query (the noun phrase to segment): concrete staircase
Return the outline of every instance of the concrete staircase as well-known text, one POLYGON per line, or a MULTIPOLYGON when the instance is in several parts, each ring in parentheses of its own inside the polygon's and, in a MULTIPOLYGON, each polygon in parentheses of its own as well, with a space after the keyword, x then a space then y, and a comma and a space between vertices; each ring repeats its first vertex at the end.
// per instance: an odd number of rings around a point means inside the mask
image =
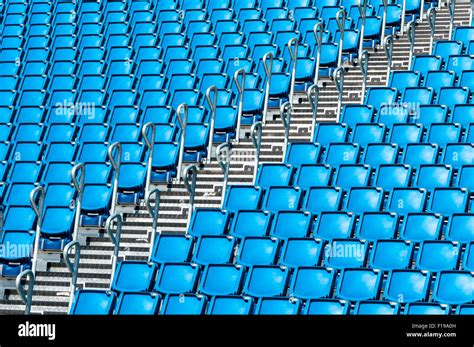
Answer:
MULTIPOLYGON (((32 313, 63 314, 67 312, 69 297, 70 274, 64 264, 50 264, 47 271, 37 273, 32 313)), ((110 284, 112 244, 108 237, 90 238, 87 247, 82 248, 78 284, 85 288, 107 288, 110 284)), ((143 203, 136 212, 125 214, 122 235, 120 257, 129 260, 146 260, 150 247, 151 219, 143 203)), ((158 229, 164 233, 186 233, 189 197, 183 184, 175 184, 171 186, 159 186, 161 193, 161 199, 158 229)), ((212 163, 201 166, 197 178, 197 192, 195 200, 195 207, 220 207, 221 199, 223 172, 214 160, 212 163)), ((232 148, 229 184, 251 184, 253 180, 255 150, 250 139, 244 139, 232 148)), ((260 162, 282 162, 284 131, 278 110, 270 110, 269 120, 263 130, 260 162)), ((295 97, 290 136, 291 141, 310 141, 312 112, 306 95, 297 93, 295 97)), ((323 79, 327 86, 321 90, 319 106, 318 122, 336 121, 337 92, 333 82, 329 79, 323 79)), ((386 85, 387 60, 383 50, 376 51, 369 49, 370 54, 368 80, 368 86, 381 86, 386 85)), ((343 103, 360 103, 362 76, 358 66, 349 66, 345 78, 345 89, 343 103)), ((409 43, 406 34, 395 41, 394 48, 393 70, 404 70, 408 68, 409 43)), ((417 25, 415 51, 419 54, 425 54, 429 51, 430 32, 427 20, 417 25)), ((15 291, 11 291, 0 303, 0 314, 14 314, 23 312, 24 306, 15 291)), ((448 39, 449 11, 444 5, 437 15, 436 30, 436 39, 448 39)), ((469 25, 470 2, 457 2, 456 9, 455 26, 469 25)))

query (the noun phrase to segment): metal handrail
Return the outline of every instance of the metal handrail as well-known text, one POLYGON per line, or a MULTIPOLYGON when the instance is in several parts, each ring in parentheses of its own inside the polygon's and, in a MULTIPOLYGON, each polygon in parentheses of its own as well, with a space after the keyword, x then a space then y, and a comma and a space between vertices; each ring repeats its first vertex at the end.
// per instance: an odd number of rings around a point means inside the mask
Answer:
POLYGON ((387 73, 386 77, 387 83, 388 85, 392 66, 393 54, 394 39, 393 35, 388 35, 385 39, 384 44, 384 48, 387 58, 387 73))
POLYGON ((336 22, 340 32, 340 39, 338 53, 337 66, 341 66, 342 60, 343 51, 344 39, 345 31, 346 13, 344 9, 342 9, 337 12, 336 17, 336 22))
POLYGON ((402 36, 404 34, 405 26, 406 7, 406 0, 403 0, 402 3, 402 8, 401 23, 400 32, 402 36))
POLYGON ((207 91, 206 92, 206 98, 209 105, 211 111, 210 126, 210 130, 208 147, 207 152, 207 158, 206 162, 211 164, 212 156, 212 152, 214 132, 216 114, 218 98, 218 88, 214 85, 210 87, 209 87, 207 91), (212 99, 211 97, 211 93, 214 93, 212 99))
POLYGON ((293 103, 294 93, 296 78, 297 65, 298 55, 298 40, 297 38, 294 38, 290 39, 287 45, 289 50, 290 55, 293 63, 292 64, 291 81, 290 88, 289 101, 292 105, 293 103))
POLYGON ((409 59, 408 64, 409 68, 411 68, 414 51, 415 43, 416 24, 414 20, 413 20, 409 22, 407 26, 407 30, 408 38, 410 46, 409 55, 409 59))
POLYGON ((311 139, 315 138, 314 137, 315 130, 316 126, 317 116, 319 105, 319 99, 320 89, 318 85, 317 84, 313 84, 313 85, 309 87, 307 92, 309 103, 310 103, 313 115, 312 117, 311 134, 311 139))
POLYGON ((23 271, 16 277, 15 284, 17 292, 21 299, 25 305, 25 315, 29 315, 31 311, 33 292, 35 284, 35 275, 33 270, 28 269, 23 271), (28 285, 28 289, 26 292, 21 281, 24 279, 29 281, 28 285))
POLYGON ((120 246, 121 239, 121 235, 123 220, 121 214, 115 214, 110 216, 109 216, 107 220, 105 225, 105 229, 110 239, 114 245, 114 251, 112 257, 111 284, 113 281, 118 261, 120 246), (116 225, 115 235, 114 236, 113 227, 114 221, 116 225))
POLYGON ((189 201, 188 222, 188 226, 191 217, 194 211, 195 197, 196 193, 197 177, 198 168, 194 165, 192 165, 186 168, 183 178, 183 182, 187 191, 190 196, 189 201))
POLYGON ((33 255, 32 264, 32 268, 33 274, 36 274, 36 268, 37 264, 39 247, 41 232, 44 209, 44 198, 45 192, 43 186, 39 186, 35 188, 30 192, 29 200, 32 207, 37 217, 36 228, 34 243, 33 255))
POLYGON ((359 0, 358 4, 358 8, 360 17, 362 20, 360 32, 360 39, 358 55, 359 59, 360 59, 364 50, 364 44, 365 26, 367 10, 367 0, 359 0))
POLYGON ((77 238, 79 226, 81 211, 83 193, 84 189, 85 179, 85 164, 79 163, 74 166, 71 172, 72 182, 77 192, 77 196, 75 204, 76 211, 75 214, 74 228, 72 238, 74 242, 77 238), (80 178, 78 179, 79 174, 80 174, 80 178))
MULTIPOLYGON (((430 28, 430 45, 429 54, 431 55, 433 52, 434 40, 436 28, 436 23, 437 11, 436 7, 433 7, 428 10, 427 15, 428 20, 430 28)), ((408 67, 411 68, 411 66, 408 67)))
POLYGON ((359 60, 359 64, 362 74, 363 79, 362 80, 361 102, 361 104, 364 104, 365 100, 365 96, 367 87, 368 69, 369 61, 369 56, 370 58, 368 51, 364 50, 361 55, 359 60))
POLYGON ((236 86, 240 96, 239 97, 238 116, 237 120, 236 137, 234 141, 235 144, 238 144, 240 140, 240 134, 242 118, 243 114, 244 96, 246 76, 246 72, 244 69, 240 69, 235 72, 234 77, 234 82, 236 86), (239 80, 240 77, 240 82, 239 80))
POLYGON ((388 0, 382 0, 384 11, 383 9, 382 24, 382 28, 381 37, 380 41, 382 45, 384 44, 385 40, 386 22, 387 13, 388 9, 388 0))
POLYGON ((229 171, 230 171, 231 155, 231 147, 229 143, 223 143, 217 147, 216 153, 216 157, 219 165, 223 171, 224 176, 223 179, 222 197, 225 197, 226 191, 227 191, 229 171))
POLYGON ((149 154, 148 158, 147 167, 146 181, 145 190, 145 195, 149 191, 151 182, 152 165, 153 161, 154 149, 156 133, 156 128, 155 124, 149 122, 144 124, 142 128, 142 136, 148 149, 149 154), (148 131, 149 128, 151 128, 151 139, 150 139, 148 131))
POLYGON ((285 158, 287 147, 289 142, 289 138, 291 125, 292 105, 288 102, 285 102, 280 108, 280 114, 283 126, 285 130, 285 135, 283 149, 283 158, 285 158))
POLYGON ((188 104, 183 103, 178 106, 176 113, 179 122, 181 127, 181 137, 179 153, 177 172, 176 181, 180 183, 182 172, 183 159, 185 146, 186 131, 188 119, 188 104), (183 116, 180 115, 183 111, 183 116))
POLYGON ((266 117, 268 110, 269 97, 270 97, 271 82, 273 70, 273 63, 274 57, 273 52, 270 51, 264 55, 262 60, 266 76, 267 81, 266 82, 265 94, 264 107, 262 121, 265 126, 266 123, 266 117))
POLYGON ((118 188, 120 173, 121 164, 122 156, 122 145, 118 142, 114 142, 108 149, 108 157, 111 164, 114 170, 114 179, 112 197, 112 202, 110 212, 111 215, 115 213, 115 209, 117 202, 118 188))
POLYGON ((81 247, 79 241, 72 241, 67 244, 63 251, 63 258, 66 266, 71 273, 70 297, 69 302, 68 309, 69 313, 73 302, 77 286, 78 273, 79 269, 80 261, 80 253, 81 247), (73 249, 74 251, 74 262, 71 262, 70 257, 73 249))
POLYGON ((155 189, 148 193, 145 197, 145 205, 152 219, 152 231, 148 261, 151 261, 151 257, 152 257, 157 233, 159 213, 159 209, 161 197, 161 193, 159 189, 155 189), (154 204, 152 204, 151 199, 155 195, 154 204))
MULTIPOLYGON (((253 176, 255 180, 258 169, 259 163, 260 152, 262 141, 262 136, 263 126, 262 122, 257 122, 252 125, 251 130, 251 136, 252 142, 255 148, 255 161, 254 172, 253 176)), ((224 202, 224 198, 223 196, 223 200, 224 202)))
POLYGON ((336 88, 338 92, 338 99, 336 115, 336 122, 339 122, 341 113, 343 97, 344 87, 345 69, 341 66, 340 66, 334 71, 333 76, 333 78, 336 88))
POLYGON ((313 30, 313 34, 314 34, 317 44, 317 54, 315 72, 314 80, 314 84, 317 84, 319 79, 320 62, 321 56, 322 45, 324 30, 324 23, 322 22, 318 22, 315 26, 313 30))
POLYGON ((454 27, 454 22, 455 12, 456 0, 448 0, 448 6, 450 18, 449 31, 449 40, 452 40, 453 31, 454 27))

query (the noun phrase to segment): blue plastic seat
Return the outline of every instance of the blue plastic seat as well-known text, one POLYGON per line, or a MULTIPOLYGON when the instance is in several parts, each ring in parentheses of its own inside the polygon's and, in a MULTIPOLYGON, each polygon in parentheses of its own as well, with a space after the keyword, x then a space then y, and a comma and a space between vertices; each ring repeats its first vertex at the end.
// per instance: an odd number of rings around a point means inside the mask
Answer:
POLYGON ((398 217, 395 213, 383 212, 368 212, 362 214, 356 231, 356 235, 360 238, 365 240, 372 241, 394 238, 396 232, 398 228, 398 217))
POLYGON ((377 297, 381 286, 381 272, 370 269, 346 269, 341 272, 338 283, 336 294, 338 298, 356 301, 374 299, 377 297))
POLYGON ((295 167, 298 167, 304 164, 317 164, 319 161, 321 149, 319 145, 314 143, 290 143, 287 150, 286 154, 285 163, 289 164, 295 167))
POLYGON ((317 220, 314 232, 319 238, 326 240, 330 240, 344 238, 350 238, 352 233, 355 222, 355 217, 353 214, 344 212, 329 212, 325 211, 321 212, 317 220))
POLYGON ((169 262, 187 262, 190 260, 193 244, 193 239, 188 235, 169 235, 161 234, 156 237, 153 251, 152 255, 151 260, 159 264, 169 262))
POLYGON ((189 225, 188 232, 191 236, 197 237, 205 235, 222 235, 226 233, 228 227, 229 221, 229 217, 228 213, 219 209, 204 208, 200 208, 195 210, 193 214, 189 225))
POLYGON ((467 243, 474 240, 474 228, 473 230, 474 222, 474 214, 454 214, 450 216, 446 232, 446 239, 453 241, 457 241, 467 243))
POLYGON ((86 226, 103 226, 109 213, 112 197, 112 189, 109 185, 103 184, 88 184, 84 186, 83 197, 81 208, 81 225, 86 226))
POLYGON ((203 295, 197 294, 168 294, 163 301, 162 308, 161 306, 160 313, 162 315, 200 315, 204 314, 206 308, 207 302, 207 298, 203 295))
MULTIPOLYGON (((264 209, 271 212, 275 212, 283 210, 296 210, 299 208, 302 195, 302 191, 298 187, 294 187, 282 186, 277 187, 273 186, 275 187, 270 187, 267 191, 263 204, 264 209)), ((240 198, 242 199, 242 195, 240 198)))
POLYGON ((394 188, 390 194, 388 209, 390 212, 403 213, 418 212, 422 212, 425 206, 426 202, 426 191, 422 189, 412 188, 394 188))
POLYGON ((426 300, 428 295, 428 290, 430 285, 431 279, 429 272, 414 270, 394 270, 389 273, 384 292, 384 299, 402 303, 407 303, 426 300))
POLYGON ((413 143, 407 145, 404 152, 403 162, 413 167, 422 165, 435 164, 437 160, 438 156, 439 148, 437 144, 423 143, 413 143))
POLYGON ((294 296, 301 299, 315 299, 330 297, 335 281, 335 273, 333 270, 319 267, 299 267, 295 272, 289 290, 290 295, 294 296))
POLYGON ((415 186, 426 189, 431 189, 439 187, 449 187, 451 184, 453 175, 453 171, 451 167, 444 165, 421 165, 417 172, 415 182, 415 186))
POLYGON ((344 164, 353 164, 357 163, 360 153, 360 145, 353 143, 331 143, 328 147, 325 159, 325 163, 331 165, 336 166, 344 164))
POLYGON ((446 315, 450 314, 450 309, 449 305, 441 305, 430 303, 408 303, 405 308, 404 313, 408 315, 446 315))
POLYGON ((461 168, 458 173, 457 185, 458 187, 467 189, 473 192, 474 188, 474 165, 466 165, 462 167, 461 168))
POLYGON ((187 263, 164 263, 159 270, 154 287, 154 291, 164 294, 182 294, 195 292, 197 285, 197 281, 200 274, 200 269, 197 264, 187 263))
POLYGON ((404 92, 405 88, 410 87, 417 87, 420 82, 420 74, 416 71, 393 71, 390 76, 388 86, 391 87, 397 88, 400 93, 404 92))
POLYGON ((343 109, 341 118, 343 123, 347 124, 352 127, 360 123, 371 123, 373 118, 374 110, 372 106, 368 105, 345 105, 343 109))
POLYGON ((469 201, 469 195, 467 190, 462 188, 435 188, 433 191, 431 196, 430 207, 429 209, 433 212, 447 215, 454 213, 460 213, 467 212, 469 201))
POLYGON ((357 302, 353 312, 353 314, 362 315, 395 315, 399 314, 400 310, 400 306, 398 304, 386 301, 361 301, 357 302))
POLYGON ((249 267, 257 265, 273 265, 275 264, 279 249, 279 243, 276 238, 262 237, 245 237, 241 242, 238 250, 238 254, 236 262, 245 266, 249 267))
POLYGON ((407 240, 411 240, 417 242, 428 240, 437 240, 440 235, 442 224, 442 219, 439 215, 435 214, 427 213, 409 213, 406 217, 402 227, 401 233, 401 237, 407 240))
POLYGON ((467 245, 464 253, 463 264, 463 269, 467 271, 473 271, 474 267, 474 242, 471 242, 471 243, 467 245))
POLYGON ((325 186, 329 185, 332 177, 332 170, 329 165, 321 164, 304 164, 299 167, 296 175, 294 185, 302 189, 307 190, 312 187, 325 186))
POLYGON ((109 315, 112 313, 117 297, 115 293, 111 291, 93 290, 80 290, 76 292, 73 303, 71 307, 70 314, 73 315, 109 315))
POLYGON ((393 88, 385 87, 373 87, 368 90, 366 97, 365 104, 370 105, 378 112, 383 105, 390 105, 394 103, 396 99, 398 93, 397 89, 393 88))
POLYGON ((231 265, 215 264, 206 266, 201 279, 199 292, 204 294, 213 296, 216 295, 234 295, 239 294, 243 281, 245 271, 244 267, 237 265, 231 265))
POLYGON ((324 147, 328 146, 330 143, 341 142, 345 142, 347 138, 348 130, 348 125, 341 123, 318 123, 315 131, 313 141, 318 143, 324 147))
POLYGON ((344 315, 348 314, 350 306, 349 302, 341 300, 333 300, 327 299, 323 300, 319 299, 320 300, 308 300, 304 310, 304 314, 309 315, 344 315))
POLYGON ((306 194, 303 204, 303 209, 312 213, 318 213, 324 211, 338 211, 340 208, 342 197, 342 189, 335 187, 312 187, 306 194))
MULTIPOLYGON (((1 236, 0 243, 1 246, 4 250, 0 256, 0 263, 1 267, 0 272, 0 276, 8 278, 14 278, 20 274, 24 270, 31 268, 31 255, 34 245, 34 233, 19 228, 13 231, 9 231, 10 227, 5 220, 5 229, 1 236)), ((27 218, 20 209, 17 209, 10 207, 7 213, 8 213, 15 218, 27 218)))
POLYGON ((302 306, 302 302, 295 298, 260 298, 255 309, 255 314, 262 315, 295 315, 299 314, 302 306))
POLYGON ((390 142, 398 144, 401 148, 411 143, 417 143, 421 142, 422 137, 423 133, 423 127, 418 124, 394 124, 391 131, 390 138, 390 142))
POLYGON ((364 164, 370 165, 375 168, 382 164, 393 164, 396 162, 398 155, 398 145, 394 144, 376 143, 372 144, 368 144, 365 149, 365 154, 363 160, 364 164))
POLYGON ((434 90, 436 94, 439 94, 440 90, 445 87, 450 87, 454 86, 455 80, 455 74, 450 71, 430 71, 427 75, 424 82, 424 86, 430 88, 434 90))
POLYGON ((424 241, 420 246, 420 250, 419 250, 416 264, 419 269, 435 272, 446 270, 453 270, 457 268, 457 264, 460 257, 460 249, 459 244, 448 241, 424 241))
POLYGON ((289 185, 292 177, 293 168, 289 165, 281 164, 263 164, 260 165, 256 180, 256 185, 266 189, 275 186, 282 186, 289 185))
POLYGON ((456 305, 458 304, 471 303, 474 296, 474 276, 472 272, 452 271, 441 271, 436 280, 433 292, 433 300, 437 302, 456 305))
POLYGON ((112 289, 119 292, 127 292, 131 291, 136 292, 146 292, 151 290, 152 285, 156 272, 157 267, 156 264, 136 261, 123 261, 118 264, 112 284, 112 289))
POLYGON ((394 165, 380 165, 377 171, 377 177, 374 184, 376 187, 380 187, 386 190, 392 189, 396 187, 408 187, 411 177, 411 168, 407 165, 398 164, 394 165))
MULTIPOLYGON (((357 124, 354 128, 352 135, 352 141, 364 147, 372 143, 377 143, 384 142, 385 135, 386 129, 383 124, 375 124, 367 123, 365 124, 357 124)), ((381 113, 379 118, 385 113, 381 113)))
POLYGON ((356 213, 372 212, 376 212, 381 210, 382 208, 384 193, 383 189, 379 188, 367 187, 358 187, 354 188, 351 188, 346 199, 346 206, 345 210, 356 213))
POLYGON ((466 304, 462 305, 458 305, 457 309, 456 310, 456 314, 461 315, 473 315, 474 313, 474 305, 469 304, 466 304))
POLYGON ((470 143, 461 143, 457 144, 447 144, 444 152, 444 156, 443 160, 444 164, 450 165, 457 169, 458 169, 463 165, 472 165, 474 162, 474 144, 470 143))
POLYGON ((304 266, 316 266, 320 263, 322 252, 322 244, 319 240, 311 238, 288 238, 285 242, 280 258, 280 264, 286 266, 293 268, 304 266))
POLYGON ((232 212, 236 212, 242 210, 257 209, 259 206, 263 196, 263 190, 259 187, 239 185, 232 185, 228 187, 227 192, 223 206, 227 211, 232 212))
POLYGON ((161 297, 155 293, 141 293, 125 292, 121 293, 116 304, 115 311, 115 315, 153 315, 157 314, 160 306, 161 297))
POLYGON ((330 268, 338 269, 351 268, 363 267, 366 259, 369 248, 365 241, 361 240, 341 239, 333 239, 330 244, 327 244, 324 251, 325 255, 325 265, 330 268))
POLYGON ((452 122, 460 124, 464 127, 468 127, 468 124, 474 123, 474 105, 468 104, 458 104, 454 106, 454 110, 452 111, 451 120, 452 122))
MULTIPOLYGON (((279 239, 296 238, 303 238, 308 236, 312 225, 312 216, 309 212, 295 211, 278 211, 274 217, 270 231, 270 235, 279 239)), ((251 225, 251 230, 255 230, 257 225, 265 225, 265 235, 268 228, 268 217, 264 223, 250 223, 249 226, 251 225)), ((240 212, 239 216, 245 212, 240 212)))
POLYGON ((342 188, 347 190, 353 187, 362 187, 368 185, 371 174, 371 170, 370 166, 366 165, 341 165, 337 171, 336 179, 334 185, 342 188))
POLYGON ((464 104, 468 103, 470 93, 468 87, 443 87, 440 91, 438 98, 438 104, 445 105, 451 110, 453 110, 454 106, 458 104, 464 104))
POLYGON ((420 105, 415 115, 413 116, 416 123, 421 124, 426 128, 429 128, 430 125, 434 123, 443 123, 446 121, 448 114, 448 110, 446 106, 442 105, 420 105))
POLYGON ((370 264, 371 268, 379 269, 384 271, 388 271, 396 269, 404 269, 409 268, 413 257, 414 249, 411 243, 407 241, 397 240, 377 240, 372 249, 370 264))
POLYGON ((212 315, 248 315, 252 313, 254 304, 252 298, 245 296, 214 296, 211 300, 208 307, 207 314, 212 315))
POLYGON ((230 227, 230 234, 235 237, 242 238, 248 236, 266 236, 269 230, 271 219, 271 214, 265 211, 251 210, 240 210, 236 212, 236 213, 232 221, 232 225, 230 227))
POLYGON ((288 269, 277 266, 254 266, 249 271, 244 288, 244 294, 259 298, 262 297, 282 296, 286 293, 289 276, 288 269))
MULTIPOLYGON (((429 71, 438 70, 442 69, 441 68, 442 62, 442 58, 437 56, 431 55, 416 55, 414 58, 412 65, 412 70, 417 71, 423 76, 426 76, 429 71)), ((450 70, 452 69, 447 69, 450 70)))

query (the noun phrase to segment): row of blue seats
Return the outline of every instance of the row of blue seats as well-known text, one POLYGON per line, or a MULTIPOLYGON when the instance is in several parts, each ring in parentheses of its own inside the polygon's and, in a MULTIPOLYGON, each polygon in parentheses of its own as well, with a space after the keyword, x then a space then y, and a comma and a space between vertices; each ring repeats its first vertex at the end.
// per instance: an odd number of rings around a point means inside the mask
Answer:
MULTIPOLYGON (((142 314, 183 315, 200 314, 216 315, 259 314, 263 315, 292 314, 322 315, 327 314, 352 314, 357 315, 380 314, 398 314, 417 315, 426 314, 433 315, 438 314, 443 315, 450 314, 454 311, 450 305, 431 303, 408 303, 403 307, 396 303, 385 301, 360 301, 352 308, 349 302, 341 300, 323 299, 306 300, 306 305, 298 298, 260 298, 256 303, 248 296, 214 296, 209 300, 206 296, 198 294, 168 295, 163 298, 157 293, 123 293, 117 298, 116 294, 112 292, 89 291, 82 292, 75 305, 71 314, 142 314)), ((474 305, 470 304, 458 305, 454 314, 474 314, 474 305)))
MULTIPOLYGON (((207 236, 211 238, 208 245, 212 250, 212 237, 223 236, 229 236, 239 239, 247 237, 270 237, 282 240, 312 237, 328 241, 335 239, 354 238, 370 241, 397 239, 417 242, 434 241, 442 239, 455 242, 466 243, 474 241, 474 234, 472 226, 474 222, 474 215, 470 213, 462 213, 443 216, 432 213, 409 213, 405 215, 387 212, 364 212, 360 214, 358 219, 356 214, 344 212, 319 212, 315 215, 307 211, 301 211, 283 210, 273 213, 261 210, 241 210, 232 214, 227 211, 218 209, 197 209, 192 217, 188 231, 190 236, 200 238, 207 236)), ((175 259, 172 255, 157 257, 158 248, 162 252, 166 252, 158 240, 153 253, 153 260, 160 263, 164 260, 175 261, 179 259, 187 259, 188 255, 183 257, 181 250, 190 248, 175 245, 176 250, 174 254, 181 254, 175 259)), ((222 239, 215 243, 231 244, 229 240, 222 239)), ((186 243, 193 242, 186 236, 186 243)), ((180 239, 167 236, 161 238, 180 239)))
POLYGON ((307 190, 312 187, 329 186, 341 187, 346 190, 355 187, 374 186, 388 190, 399 187, 416 187, 429 189, 454 186, 474 191, 474 165, 462 166, 456 176, 453 168, 445 165, 422 165, 416 171, 408 165, 398 164, 381 165, 374 169, 368 165, 358 164, 341 165, 336 168, 324 164, 306 165, 301 167, 297 170, 289 164, 262 164, 256 177, 255 184, 260 187, 267 189, 273 186, 292 186, 307 190))
MULTIPOLYGON (((257 236, 246 236, 239 241, 230 235, 213 235, 201 236, 195 240, 187 235, 160 235, 153 251, 151 260, 159 264, 191 262, 204 266, 212 264, 226 264, 233 263, 244 266, 279 265, 294 268, 316 266, 322 266, 335 269, 366 267, 387 271, 398 269, 408 269, 412 268, 435 272, 451 270, 459 270, 472 271, 474 264, 474 241, 468 243, 464 249, 460 243, 452 241, 436 240, 427 236, 428 230, 416 230, 411 220, 419 216, 408 216, 407 227, 403 233, 402 239, 379 239, 372 243, 359 239, 337 238, 327 239, 327 234, 323 235, 327 240, 304 237, 295 238, 291 237, 283 241, 273 237, 257 236), (421 238, 420 246, 415 245, 421 238), (425 231, 427 235, 420 235, 425 231), (171 250, 167 247, 175 247, 171 250)), ((430 218, 426 215, 425 222, 429 222, 430 218)), ((316 238, 320 236, 315 233, 316 238)))
MULTIPOLYGON (((467 271, 442 271, 435 275, 427 271, 415 270, 391 270, 385 278, 382 271, 364 268, 348 268, 339 272, 330 268, 318 267, 299 267, 292 273, 287 267, 273 266, 254 266, 247 269, 242 266, 231 264, 227 265, 219 264, 208 265, 202 269, 195 263, 166 263, 157 268, 156 264, 124 261, 119 264, 112 283, 111 289, 117 292, 144 292, 153 291, 163 294, 184 294, 196 292, 209 296, 222 295, 247 295, 255 298, 270 297, 279 297, 289 295, 305 300, 324 298, 334 298, 352 301, 377 300, 381 297, 385 300, 402 303, 422 301, 436 302, 455 305, 473 302, 473 287, 474 275, 467 271), (433 293, 431 300, 428 300, 431 289, 433 293), (385 288, 381 296, 381 288, 385 288)), ((79 291, 76 298, 80 296, 84 292, 79 291)))

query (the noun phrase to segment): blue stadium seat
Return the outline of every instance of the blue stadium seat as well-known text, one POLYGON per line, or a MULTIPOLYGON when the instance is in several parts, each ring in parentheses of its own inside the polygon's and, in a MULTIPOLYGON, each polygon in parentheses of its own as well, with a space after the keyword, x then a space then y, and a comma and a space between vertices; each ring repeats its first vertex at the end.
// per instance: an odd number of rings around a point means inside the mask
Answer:
POLYGON ((399 150, 398 145, 394 144, 378 143, 368 144, 365 150, 364 161, 363 159, 364 164, 370 165, 374 168, 382 164, 395 164, 397 159, 399 150))
POLYGON ((396 269, 404 269, 409 268, 413 257, 414 250, 413 246, 409 241, 395 240, 378 240, 374 245, 371 253, 370 266, 373 268, 379 269, 384 271, 388 271, 396 269))
POLYGON ((299 167, 295 178, 294 185, 302 189, 307 190, 312 187, 325 186, 329 185, 333 174, 331 166, 323 164, 304 164, 299 167))
POLYGON ((457 305, 472 302, 474 291, 474 276, 472 272, 452 271, 441 271, 436 280, 433 292, 433 300, 441 303, 457 305))
MULTIPOLYGON (((279 239, 298 238, 303 238, 308 236, 312 226, 312 216, 309 212, 295 211, 278 211, 274 216, 270 231, 270 235, 279 239)), ((256 230, 256 226, 262 223, 251 223, 252 227, 250 230, 256 230)), ((264 224, 266 228, 264 234, 265 235, 268 228, 268 218, 266 218, 264 224)), ((245 212, 240 212, 236 217, 241 215, 245 212)))
POLYGON ((200 274, 200 269, 197 264, 187 263, 165 263, 159 269, 154 288, 155 291, 163 294, 182 294, 195 292, 197 285, 197 281, 200 274))
POLYGON ((397 164, 395 165, 380 165, 377 171, 377 177, 374 184, 377 187, 383 188, 385 190, 390 190, 396 187, 408 187, 410 182, 411 176, 411 168, 407 165, 397 164))
POLYGON ((243 281, 245 269, 238 265, 231 265, 215 264, 213 265, 207 265, 203 273, 200 283, 200 287, 199 291, 204 294, 212 296, 217 295, 234 295, 239 294, 243 281))
POLYGON ((120 315, 153 315, 157 314, 160 306, 160 301, 161 297, 155 293, 141 293, 125 292, 121 293, 116 304, 115 310, 115 314, 120 315))
POLYGON ((342 190, 337 187, 312 187, 307 193, 304 200, 303 205, 303 209, 312 213, 318 213, 324 211, 337 211, 339 210, 342 198, 342 190))
POLYGON ((367 245, 365 241, 359 240, 337 239, 333 239, 331 243, 326 245, 325 250, 325 265, 331 268, 339 269, 350 268, 355 268, 364 266, 369 247, 367 245))
POLYGON ((112 313, 115 303, 117 299, 117 295, 113 291, 91 290, 79 290, 76 294, 72 305, 69 313, 73 315, 109 315, 112 313))
POLYGON ((353 214, 344 212, 330 212, 324 211, 319 214, 315 227, 314 233, 320 238, 326 240, 330 240, 344 238, 349 238, 351 237, 355 222, 355 217, 353 214))
POLYGON ((433 212, 447 215, 453 213, 460 213, 467 212, 468 205, 469 195, 466 189, 460 188, 435 188, 432 193, 430 205, 429 209, 433 212))
POLYGON ((261 188, 252 186, 242 186, 233 185, 228 188, 223 207, 230 212, 236 212, 242 210, 257 209, 261 202, 263 195, 263 191, 261 188))
POLYGON ((230 234, 235 237, 242 238, 248 236, 267 236, 270 226, 271 218, 271 214, 265 211, 249 210, 241 210, 236 212, 235 216, 232 221, 232 225, 230 227, 230 234))
POLYGON ((289 291, 290 295, 294 296, 301 299, 315 299, 330 297, 335 281, 335 273, 333 270, 319 267, 300 267, 295 271, 289 291))
POLYGON ((421 165, 416 175, 415 182, 415 186, 426 189, 431 189, 441 187, 449 187, 451 184, 453 175, 453 171, 451 167, 446 165, 421 165))
POLYGON ((346 269, 341 272, 336 292, 337 297, 346 300, 357 301, 373 299, 377 298, 381 285, 381 272, 375 270, 362 268, 360 269, 346 269))
POLYGON ((348 314, 350 306, 348 301, 341 300, 334 300, 326 299, 324 300, 308 300, 304 310, 304 314, 309 315, 344 315, 348 314))
POLYGON ((441 305, 429 303, 410 303, 406 305, 404 312, 408 315, 446 315, 450 314, 450 309, 451 309, 449 305, 441 305))
POLYGON ((303 266, 316 266, 320 264, 322 253, 322 245, 319 240, 312 238, 288 238, 285 242, 280 258, 280 264, 291 268, 295 268, 303 266))
POLYGON ((257 175, 256 181, 256 185, 266 189, 275 186, 282 186, 289 185, 292 178, 293 169, 290 165, 280 164, 262 164, 259 168, 257 175))
POLYGON ((165 315, 200 315, 204 314, 206 307, 207 303, 207 299, 205 296, 198 294, 170 294, 165 296, 160 310, 160 314, 165 315))
POLYGON ((155 240, 154 248, 152 253, 151 260, 154 262, 159 264, 169 262, 189 262, 192 253, 193 243, 193 239, 188 235, 171 235, 160 234, 155 240))
POLYGON ((289 276, 288 269, 277 266, 254 266, 249 271, 244 288, 244 294, 259 298, 262 297, 282 296, 286 293, 289 276))
POLYGON ((433 272, 437 272, 445 270, 453 270, 457 268, 458 261, 461 253, 459 244, 447 241, 424 241, 420 246, 417 259, 417 267, 421 269, 433 272))
POLYGON ((385 301, 358 301, 354 309, 353 313, 359 315, 394 315, 399 314, 400 310, 400 306, 396 303, 385 301))
POLYGON ((136 292, 146 292, 151 290, 152 285, 156 272, 157 268, 156 264, 136 261, 123 261, 118 264, 113 281, 112 286, 111 284, 112 289, 118 292, 127 292, 131 291, 136 292))
POLYGON ((418 301, 425 301, 427 297, 431 279, 430 273, 416 270, 394 270, 389 273, 385 287, 384 296, 385 299, 402 303, 408 303, 418 301))
POLYGON ((236 262, 239 264, 249 267, 257 265, 274 265, 279 251, 279 243, 276 238, 264 237, 246 237, 241 242, 238 250, 236 262))
POLYGON ((401 231, 400 235, 403 239, 410 240, 417 242, 428 240, 438 240, 441 232, 442 224, 442 219, 440 215, 429 213, 408 213, 404 221, 401 231))
POLYGON ((210 302, 207 310, 207 314, 214 315, 248 315, 252 313, 254 304, 253 305, 253 301, 250 297, 242 296, 214 296, 210 302))
POLYGON ((196 245, 195 249, 193 253, 192 261, 198 264, 204 265, 211 264, 223 264, 230 263, 232 259, 235 245, 235 241, 233 237, 229 236, 208 235, 204 235, 199 238, 196 245))
POLYGON ((295 167, 298 167, 304 164, 318 164, 320 157, 321 149, 319 145, 314 143, 290 143, 287 150, 286 154, 285 163, 289 164, 295 167))
POLYGON ((371 170, 370 166, 366 165, 341 165, 337 170, 336 178, 334 184, 335 186, 340 187, 347 190, 353 187, 360 187, 367 186, 369 182, 371 175, 371 170))
POLYGON ((357 187, 355 188, 351 188, 346 201, 346 210, 352 212, 356 213, 371 212, 376 212, 381 210, 384 198, 384 193, 381 188, 363 187, 357 187))
POLYGON ((422 189, 412 188, 395 188, 391 191, 389 201, 388 208, 390 212, 403 213, 418 212, 422 212, 425 206, 426 202, 426 191, 422 189))
POLYGON ((197 237, 205 235, 221 235, 225 234, 229 223, 229 216, 227 212, 219 209, 201 208, 195 210, 191 218, 190 224, 188 229, 188 233, 192 236, 197 237))
POLYGON ((394 213, 384 212, 366 212, 361 215, 356 232, 357 237, 365 240, 372 241, 394 238, 396 232, 398 228, 398 215, 394 213))

